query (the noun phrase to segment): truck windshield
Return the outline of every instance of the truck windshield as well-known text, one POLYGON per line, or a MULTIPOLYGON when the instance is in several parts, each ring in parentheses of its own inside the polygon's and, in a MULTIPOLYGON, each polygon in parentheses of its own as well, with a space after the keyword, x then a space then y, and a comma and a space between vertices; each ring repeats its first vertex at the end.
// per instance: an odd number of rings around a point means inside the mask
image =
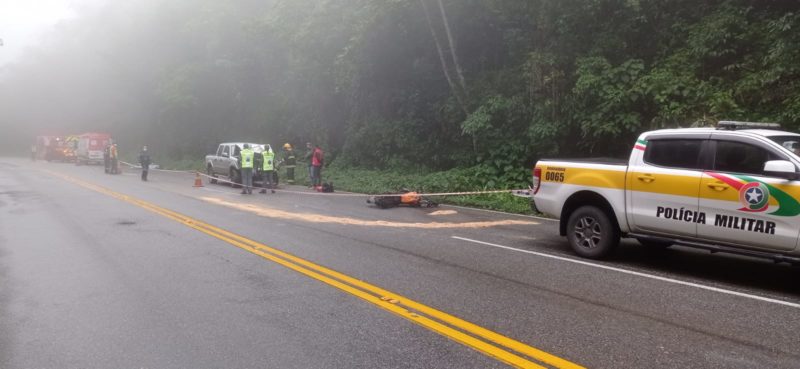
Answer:
POLYGON ((768 138, 779 144, 793 153, 800 158, 800 135, 792 135, 790 136, 771 136, 768 138))

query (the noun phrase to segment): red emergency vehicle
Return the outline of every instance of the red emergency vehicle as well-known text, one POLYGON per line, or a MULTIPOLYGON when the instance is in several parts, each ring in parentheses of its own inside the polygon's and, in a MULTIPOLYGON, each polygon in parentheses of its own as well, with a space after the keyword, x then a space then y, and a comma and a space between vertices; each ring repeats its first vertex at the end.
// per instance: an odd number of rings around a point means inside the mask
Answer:
POLYGON ((76 164, 102 164, 104 159, 104 151, 111 141, 111 135, 106 133, 84 133, 79 136, 76 154, 76 164))

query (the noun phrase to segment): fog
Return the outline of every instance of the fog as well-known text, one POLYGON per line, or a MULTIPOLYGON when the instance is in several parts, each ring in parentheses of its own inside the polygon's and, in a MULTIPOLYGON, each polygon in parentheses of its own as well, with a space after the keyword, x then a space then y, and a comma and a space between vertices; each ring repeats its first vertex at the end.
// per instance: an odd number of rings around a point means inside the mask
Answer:
POLYGON ((270 1, 239 1, 222 4, 214 1, 145 1, 100 3, 82 7, 72 19, 64 20, 41 37, 40 42, 28 48, 12 62, 0 67, 0 122, 2 151, 24 151, 38 134, 66 135, 87 132, 110 132, 120 144, 131 147, 147 143, 170 150, 177 154, 201 152, 217 140, 255 132, 247 124, 234 118, 247 119, 248 110, 243 104, 259 98, 244 90, 248 82, 259 80, 259 71, 250 70, 229 60, 232 56, 251 52, 242 48, 248 21, 256 22, 256 14, 263 14, 273 7, 270 1))
POLYGON ((123 152, 134 152, 147 143, 153 151, 177 160, 197 160, 221 143, 228 140, 301 145, 309 141, 322 144, 331 159, 358 167, 443 170, 472 167, 477 177, 512 184, 528 179, 527 167, 540 157, 550 155, 624 155, 630 147, 612 142, 629 142, 645 129, 712 124, 723 119, 782 122, 789 130, 800 126, 799 80, 800 2, 772 1, 710 1, 410 0, 143 0, 127 2, 87 1, 11 63, 0 66, 0 151, 23 153, 37 135, 106 132, 114 136, 123 152))

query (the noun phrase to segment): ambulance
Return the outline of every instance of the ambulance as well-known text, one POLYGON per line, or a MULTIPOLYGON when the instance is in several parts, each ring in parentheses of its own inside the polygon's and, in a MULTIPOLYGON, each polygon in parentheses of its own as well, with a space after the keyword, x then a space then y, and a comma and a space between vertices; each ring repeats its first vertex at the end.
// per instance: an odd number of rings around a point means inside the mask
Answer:
POLYGON ((87 164, 104 164, 104 149, 111 141, 111 135, 106 133, 85 133, 78 136, 77 147, 76 152, 75 150, 76 157, 75 161, 76 165, 87 164))
POLYGON ((634 238, 644 246, 664 248, 676 244, 719 252, 726 252, 766 258, 779 262, 800 264, 800 151, 800 134, 782 131, 779 124, 723 121, 715 128, 666 129, 643 133, 633 145, 628 161, 570 160, 550 159, 538 161, 533 170, 533 201, 537 210, 560 219, 559 233, 566 237, 574 252, 583 257, 599 259, 609 255, 623 238, 634 238))

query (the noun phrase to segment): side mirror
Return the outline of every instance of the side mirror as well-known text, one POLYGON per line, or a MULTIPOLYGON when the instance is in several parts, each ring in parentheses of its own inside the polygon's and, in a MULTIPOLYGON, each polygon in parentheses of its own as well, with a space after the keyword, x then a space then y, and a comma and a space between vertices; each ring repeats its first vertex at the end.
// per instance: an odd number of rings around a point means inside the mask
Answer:
POLYGON ((798 179, 798 174, 795 166, 792 162, 785 160, 774 160, 770 161, 767 161, 764 166, 764 173, 769 176, 790 180, 794 180, 798 179))

